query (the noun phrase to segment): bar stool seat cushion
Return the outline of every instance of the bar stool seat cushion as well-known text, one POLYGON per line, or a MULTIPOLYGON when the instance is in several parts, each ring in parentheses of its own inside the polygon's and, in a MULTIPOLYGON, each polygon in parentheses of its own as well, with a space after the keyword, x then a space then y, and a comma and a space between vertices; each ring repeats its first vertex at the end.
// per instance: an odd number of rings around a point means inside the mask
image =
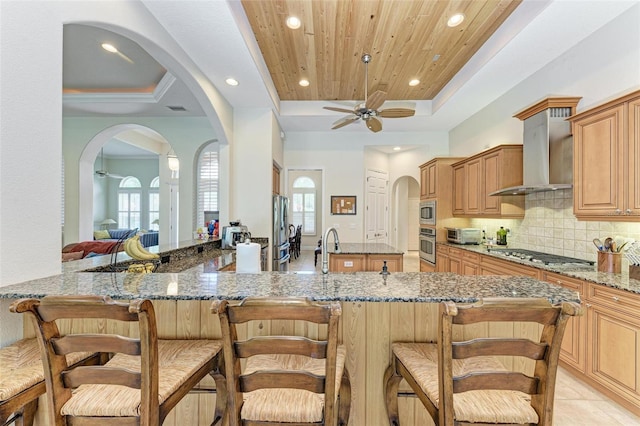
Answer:
MULTIPOLYGON (((277 389, 262 389, 251 392, 247 392, 243 394, 242 418, 246 420, 260 421, 299 422, 319 422, 323 421, 324 394, 319 394, 304 390, 275 388, 277 389), (292 411, 292 407, 299 408, 292 411)), ((315 359, 304 356, 285 354, 281 355, 258 355, 248 358, 244 374, 249 374, 257 370, 303 370, 315 374, 324 375, 325 359, 315 359)), ((336 394, 338 396, 345 363, 346 350, 343 345, 338 345, 336 361, 336 394)))
MULTIPOLYGON (((39 347, 35 338, 26 338, 0 349, 0 401, 4 401, 9 399, 32 386, 44 381, 44 372, 39 347)), ((67 355, 67 363, 71 365, 91 356, 92 352, 80 352, 67 355)))
MULTIPOLYGON (((211 354, 220 351, 222 346, 221 341, 211 340, 158 340, 159 364, 159 404, 163 402, 182 384, 188 379, 211 358, 211 354)), ((61 409, 62 415, 81 416, 103 416, 107 417, 140 416, 140 390, 120 385, 91 384, 78 386, 70 400, 61 409)), ((105 365, 129 369, 136 372, 140 372, 140 357, 123 354, 117 354, 105 365)))
MULTIPOLYGON (((538 423, 538 415, 530 404, 530 396, 520 392, 495 390, 482 390, 454 394, 454 403, 455 419, 462 422, 481 423, 512 423, 517 424, 538 423)), ((428 343, 392 343, 392 351, 412 375, 418 384, 438 409, 439 407, 438 372, 438 362, 437 345, 428 343)), ((468 372, 480 368, 485 371, 508 371, 500 361, 491 357, 476 357, 464 359, 453 360, 453 377, 464 375, 468 372)))

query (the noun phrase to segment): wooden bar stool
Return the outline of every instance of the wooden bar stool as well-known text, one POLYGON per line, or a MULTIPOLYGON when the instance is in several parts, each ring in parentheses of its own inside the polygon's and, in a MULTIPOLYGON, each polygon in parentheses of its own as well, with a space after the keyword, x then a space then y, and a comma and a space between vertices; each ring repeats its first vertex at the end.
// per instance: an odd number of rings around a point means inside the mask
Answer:
POLYGON ((215 301, 212 306, 212 312, 219 314, 223 339, 228 391, 229 426, 286 425, 347 425, 350 408, 350 381, 345 365, 346 350, 343 345, 338 345, 338 326, 341 310, 340 303, 316 303, 303 298, 247 298, 238 305, 231 305, 226 301, 215 301), (326 340, 286 335, 262 335, 240 340, 236 326, 255 320, 266 329, 275 328, 273 324, 264 324, 269 320, 285 320, 302 321, 328 325, 326 340), (241 367, 241 358, 246 360, 244 371, 241 367))
POLYGON ((220 423, 225 415, 226 389, 224 378, 218 369, 222 343, 216 340, 158 340, 153 304, 148 300, 134 300, 129 303, 116 302, 105 296, 49 296, 42 299, 22 299, 11 304, 11 312, 27 314, 34 324, 42 353, 50 419, 56 426, 71 425, 160 425, 174 406, 208 374, 214 378, 218 395, 213 425, 220 423), (59 319, 97 319, 95 318, 138 323, 137 338, 112 334, 72 334, 61 336, 55 321, 59 319), (73 367, 68 366, 65 355, 85 351, 114 354, 105 365, 73 367))
MULTIPOLYGON (((35 338, 25 338, 0 349, 0 425, 9 424, 15 422, 16 426, 29 426, 33 424, 38 405, 38 397, 45 393, 45 379, 39 346, 35 338)), ((100 360, 98 354, 87 352, 79 352, 67 355, 67 361, 69 365, 79 364, 83 365, 98 364, 100 360)))
POLYGON ((551 304, 545 299, 517 299, 485 299, 475 304, 457 305, 452 302, 441 302, 439 311, 438 343, 392 343, 393 360, 385 374, 385 396, 390 425, 399 425, 398 408, 398 388, 400 381, 404 378, 428 411, 436 425, 476 425, 480 424, 537 425, 552 426, 554 393, 559 352, 567 320, 572 316, 583 313, 578 303, 551 304), (491 328, 491 323, 519 322, 539 324, 543 330, 537 338, 512 338, 482 337, 453 342, 453 335, 463 336, 466 331, 453 326, 473 324, 473 334, 480 334, 479 329, 486 326, 488 332, 491 328), (526 373, 509 370, 502 361, 505 357, 532 360, 526 373))

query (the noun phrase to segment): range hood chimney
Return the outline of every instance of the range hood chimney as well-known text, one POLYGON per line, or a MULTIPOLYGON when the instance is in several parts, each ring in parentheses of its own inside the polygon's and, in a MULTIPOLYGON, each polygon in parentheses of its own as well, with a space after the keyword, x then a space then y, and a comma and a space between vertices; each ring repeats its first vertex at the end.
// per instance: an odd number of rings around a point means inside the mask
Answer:
POLYGON ((524 195, 537 192, 571 188, 573 176, 573 141, 570 122, 565 119, 576 113, 574 112, 581 97, 549 97, 513 116, 524 121, 523 156, 523 185, 506 188, 491 193, 488 195, 524 195))

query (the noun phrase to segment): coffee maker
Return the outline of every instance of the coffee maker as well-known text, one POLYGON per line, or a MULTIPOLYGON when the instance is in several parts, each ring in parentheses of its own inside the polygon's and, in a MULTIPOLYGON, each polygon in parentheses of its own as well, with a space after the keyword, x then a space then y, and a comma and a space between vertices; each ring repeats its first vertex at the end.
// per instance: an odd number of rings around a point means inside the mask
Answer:
POLYGON ((236 249, 236 244, 244 242, 248 237, 249 239, 251 235, 248 230, 247 226, 241 225, 240 220, 235 222, 230 222, 230 226, 223 226, 221 237, 222 235, 221 248, 224 249, 236 249))

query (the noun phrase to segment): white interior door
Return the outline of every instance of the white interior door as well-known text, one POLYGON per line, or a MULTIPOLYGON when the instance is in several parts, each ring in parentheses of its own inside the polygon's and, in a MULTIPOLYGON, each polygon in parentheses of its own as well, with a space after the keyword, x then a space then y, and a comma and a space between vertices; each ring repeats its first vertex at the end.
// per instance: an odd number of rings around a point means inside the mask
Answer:
POLYGON ((388 196, 388 173, 374 170, 367 170, 366 181, 365 231, 366 229, 365 242, 388 243, 388 225, 389 221, 388 196))

